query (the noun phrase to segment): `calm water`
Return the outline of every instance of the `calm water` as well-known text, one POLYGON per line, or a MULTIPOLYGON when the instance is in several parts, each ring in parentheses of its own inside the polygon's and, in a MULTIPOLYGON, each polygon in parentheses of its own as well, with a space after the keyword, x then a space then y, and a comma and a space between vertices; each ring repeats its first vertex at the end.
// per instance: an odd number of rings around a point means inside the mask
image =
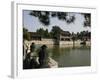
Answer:
POLYGON ((91 57, 90 57, 91 55, 90 52, 91 54, 90 50, 91 52, 90 47, 83 46, 81 47, 74 47, 76 48, 68 47, 70 48, 66 47, 62 48, 58 46, 55 46, 51 48, 48 48, 49 54, 52 58, 58 62, 59 67, 66 67, 81 66, 90 66, 91 61, 91 57))

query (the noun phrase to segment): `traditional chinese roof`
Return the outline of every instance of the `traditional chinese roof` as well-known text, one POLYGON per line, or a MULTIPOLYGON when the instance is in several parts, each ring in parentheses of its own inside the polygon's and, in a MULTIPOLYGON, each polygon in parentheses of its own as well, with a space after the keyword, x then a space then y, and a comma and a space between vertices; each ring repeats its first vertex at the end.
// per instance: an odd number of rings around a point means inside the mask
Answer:
POLYGON ((65 31, 61 30, 60 35, 65 36, 71 36, 71 35, 69 31, 65 31))

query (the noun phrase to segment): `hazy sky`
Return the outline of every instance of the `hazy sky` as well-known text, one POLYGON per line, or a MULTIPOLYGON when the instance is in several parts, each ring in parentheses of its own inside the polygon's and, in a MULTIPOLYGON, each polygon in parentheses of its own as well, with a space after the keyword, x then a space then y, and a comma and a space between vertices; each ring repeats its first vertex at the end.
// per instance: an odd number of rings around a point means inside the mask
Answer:
POLYGON ((53 25, 54 27, 55 25, 59 26, 62 30, 67 31, 74 32, 74 33, 86 30, 90 31, 92 29, 89 27, 83 27, 84 16, 80 15, 82 14, 76 13, 70 13, 70 15, 75 15, 76 18, 74 23, 68 24, 64 21, 62 20, 58 20, 58 18, 50 18, 50 25, 49 26, 45 26, 41 23, 39 22, 38 18, 35 17, 30 15, 29 16, 30 10, 24 10, 23 13, 23 27, 27 28, 28 30, 28 31, 32 32, 36 32, 37 29, 41 28, 48 29, 48 31, 51 31, 53 25))

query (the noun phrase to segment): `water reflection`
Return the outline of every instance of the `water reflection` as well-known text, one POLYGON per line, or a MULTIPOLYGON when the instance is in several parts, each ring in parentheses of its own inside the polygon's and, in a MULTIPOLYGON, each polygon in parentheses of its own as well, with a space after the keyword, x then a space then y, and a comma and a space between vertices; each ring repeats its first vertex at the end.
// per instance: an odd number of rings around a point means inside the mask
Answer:
POLYGON ((80 46, 76 47, 72 48, 74 47, 66 47, 56 46, 52 46, 54 47, 49 47, 49 50, 48 48, 50 56, 58 62, 60 68, 61 67, 66 67, 81 66, 90 66, 91 61, 89 60, 91 60, 90 53, 90 47, 82 46, 78 47, 80 46))

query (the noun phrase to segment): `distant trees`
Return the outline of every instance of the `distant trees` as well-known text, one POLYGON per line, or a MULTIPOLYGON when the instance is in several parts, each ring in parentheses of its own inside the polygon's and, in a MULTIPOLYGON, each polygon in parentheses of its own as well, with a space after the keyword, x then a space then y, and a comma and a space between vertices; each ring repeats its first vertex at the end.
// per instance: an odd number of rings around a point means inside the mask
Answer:
POLYGON ((72 36, 73 46, 74 48, 75 44, 76 36, 74 32, 72 32, 72 36))
POLYGON ((51 31, 49 33, 47 28, 45 31, 43 28, 37 29, 37 31, 36 32, 44 38, 48 38, 59 39, 61 30, 59 26, 53 26, 51 31))
MULTIPOLYGON (((43 38, 51 38, 55 40, 55 42, 59 44, 60 36, 61 32, 67 32, 67 36, 68 36, 69 33, 69 37, 70 37, 70 35, 73 42, 73 46, 75 42, 75 40, 82 40, 82 41, 86 40, 91 39, 91 32, 85 31, 78 32, 76 33, 71 32, 73 33, 68 32, 70 31, 65 31, 61 30, 59 26, 54 25, 53 27, 52 25, 52 28, 50 32, 49 33, 48 29, 44 29, 42 28, 36 30, 36 34, 38 34, 43 38)), ((75 23, 73 22, 77 19, 76 18, 75 14, 74 14, 70 12, 58 12, 44 11, 31 11, 29 15, 36 17, 40 22, 41 23, 45 26, 49 26, 51 21, 50 22, 51 18, 58 18, 56 19, 64 21, 68 24, 75 23)), ((91 27, 91 14, 89 13, 80 13, 83 17, 84 15, 84 19, 83 26, 86 27, 91 27)), ((30 35, 27 29, 25 28, 23 28, 23 39, 30 40, 30 35)), ((62 34, 65 35, 66 35, 66 34, 62 34)))
POLYGON ((51 31, 51 35, 54 40, 54 44, 57 45, 59 45, 60 37, 61 30, 59 26, 53 26, 51 31))
POLYGON ((82 31, 77 35, 78 37, 78 39, 83 40, 91 39, 91 32, 87 31, 82 31))
POLYGON ((30 40, 30 35, 28 31, 29 30, 23 27, 23 39, 26 40, 30 40))
POLYGON ((48 29, 45 30, 42 28, 38 29, 37 29, 36 33, 40 35, 41 35, 42 38, 51 38, 51 34, 48 32, 48 29))
MULTIPOLYGON (((42 24, 46 26, 50 25, 50 21, 52 17, 53 19, 55 17, 59 19, 57 20, 61 20, 64 21, 68 24, 73 23, 74 22, 76 18, 74 14, 73 15, 69 15, 72 13, 68 12, 58 12, 44 11, 32 11, 31 10, 30 15, 35 17, 38 18, 38 19, 42 24)), ((48 32, 47 28, 45 31, 43 28, 38 29, 36 32, 40 34, 43 38, 52 38, 59 39, 60 30, 59 26, 53 26, 52 30, 50 31, 52 32, 48 32)), ((83 25, 85 27, 89 26, 87 27, 91 27, 91 14, 89 13, 79 13, 84 16, 84 20, 83 25)), ((83 34, 87 34, 90 35, 88 33, 83 31, 84 32, 82 32, 75 34, 74 33, 74 37, 72 33, 72 37, 73 36, 72 40, 74 40, 74 38, 77 39, 82 39, 80 40, 84 39, 81 37, 86 36, 83 34)), ((89 37, 88 35, 87 37, 89 37)))
POLYGON ((59 26, 53 26, 51 32, 52 38, 59 40, 61 30, 59 26))
MULTIPOLYGON (((49 33, 48 29, 45 29, 45 30, 42 28, 36 30, 37 35, 38 34, 43 38, 51 38, 56 40, 57 41, 61 40, 60 39, 60 35, 62 31, 64 36, 65 35, 65 37, 66 35, 65 33, 64 35, 64 32, 62 29, 61 30, 59 26, 53 26, 50 32, 49 33)), ((73 31, 72 33, 68 31, 64 31, 66 32, 67 32, 67 35, 68 36, 71 36, 71 38, 73 42, 73 43, 77 40, 82 40, 82 41, 86 40, 90 40, 91 38, 91 32, 87 31, 83 31, 75 33, 73 31)), ((30 40, 30 34, 26 28, 23 28, 23 39, 28 40, 30 40)))
POLYGON ((37 32, 40 36, 41 34, 41 37, 44 37, 44 29, 43 28, 37 29, 36 33, 37 32))

